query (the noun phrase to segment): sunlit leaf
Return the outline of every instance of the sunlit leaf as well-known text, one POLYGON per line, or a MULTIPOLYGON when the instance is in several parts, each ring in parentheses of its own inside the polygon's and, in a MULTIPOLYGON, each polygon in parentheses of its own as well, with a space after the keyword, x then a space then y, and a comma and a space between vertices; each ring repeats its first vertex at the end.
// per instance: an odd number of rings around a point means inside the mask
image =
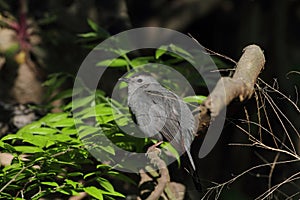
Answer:
POLYGON ((99 189, 93 186, 91 186, 89 187, 83 188, 84 191, 88 194, 92 196, 97 199, 102 200, 103 200, 102 190, 99 189))
POLYGON ((51 186, 58 187, 59 186, 58 183, 54 182, 41 182, 41 184, 51 186))
POLYGON ((114 192, 114 188, 110 182, 106 179, 101 177, 100 177, 98 178, 97 179, 97 180, 101 186, 105 189, 110 192, 114 192))
POLYGON ((40 147, 28 146, 14 146, 15 150, 19 152, 26 153, 31 153, 44 152, 43 149, 39 148, 40 147))
POLYGON ((204 96, 198 95, 196 96, 188 96, 183 98, 184 101, 188 103, 199 103, 199 104, 203 103, 206 99, 208 97, 204 96))
POLYGON ((128 63, 125 59, 119 58, 111 60, 106 60, 98 62, 96 65, 97 66, 102 66, 107 67, 105 66, 116 67, 120 67, 127 66, 128 64, 128 63))
POLYGON ((163 55, 164 55, 167 50, 167 46, 161 46, 160 48, 156 50, 155 54, 155 58, 158 59, 163 55))

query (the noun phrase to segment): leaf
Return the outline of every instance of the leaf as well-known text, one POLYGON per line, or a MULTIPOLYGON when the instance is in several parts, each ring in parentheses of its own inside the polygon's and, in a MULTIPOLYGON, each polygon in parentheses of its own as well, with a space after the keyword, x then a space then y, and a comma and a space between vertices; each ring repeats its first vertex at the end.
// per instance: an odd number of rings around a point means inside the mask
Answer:
POLYGON ((160 48, 156 50, 155 55, 155 59, 159 59, 163 54, 165 54, 166 51, 167 53, 167 46, 163 45, 165 46, 158 47, 160 48))
POLYGON ((140 66, 146 64, 151 62, 149 61, 154 61, 154 58, 151 56, 146 56, 144 57, 138 57, 132 60, 131 59, 131 63, 130 61, 132 67, 135 67, 140 66))
POLYGON ((84 38, 97 37, 97 33, 93 32, 87 32, 89 33, 85 33, 77 34, 78 36, 84 38))
MULTIPOLYGON (((52 128, 42 127, 40 128, 36 128, 30 129, 30 132, 34 134, 46 135, 50 135, 54 134, 58 132, 58 130, 52 128)), ((24 130, 23 132, 25 132, 24 130)))
POLYGON ((58 128, 56 127, 70 127, 74 125, 75 123, 74 124, 74 119, 72 118, 65 118, 67 119, 63 119, 49 124, 50 126, 58 128))
POLYGON ((28 134, 27 133, 25 137, 24 135, 23 141, 26 142, 27 142, 34 145, 35 146, 42 148, 45 147, 48 142, 48 137, 38 135, 34 135, 29 133, 28 134))
POLYGON ((98 178, 97 179, 97 180, 101 186, 105 189, 110 192, 114 192, 114 188, 110 182, 106 179, 101 177, 100 177, 98 178))
POLYGON ((5 143, 3 143, 3 148, 9 150, 11 152, 16 151, 16 150, 12 145, 5 143))
POLYGON ((76 140, 70 137, 71 136, 60 134, 59 134, 52 136, 52 138, 50 139, 61 142, 66 142, 76 140))
POLYGON ((110 35, 107 31, 96 24, 96 23, 89 19, 87 19, 87 21, 89 25, 92 29, 93 30, 96 32, 98 37, 101 37, 106 38, 110 36, 110 35))
POLYGON ((89 135, 96 133, 100 131, 100 129, 95 127, 89 126, 80 126, 78 136, 79 134, 79 138, 81 139, 87 136, 91 136, 89 135))
POLYGON ((97 122, 100 124, 106 124, 115 120, 115 116, 111 115, 107 116, 97 116, 97 122))
POLYGON ((77 186, 79 183, 71 180, 69 179, 65 179, 66 184, 71 185, 74 189, 78 187, 77 186))
POLYGON ((126 197, 122 194, 116 191, 111 192, 103 191, 102 190, 102 194, 110 195, 117 196, 125 198, 126 197))
POLYGON ((72 109, 74 110, 81 107, 86 106, 92 103, 93 101, 94 103, 94 98, 96 98, 92 95, 88 96, 83 98, 77 99, 73 101, 72 102, 72 109))
POLYGON ((69 114, 67 113, 50 113, 48 114, 44 117, 39 120, 40 121, 45 123, 52 122, 56 122, 61 120, 64 119, 68 118, 69 114))
POLYGON ((75 128, 66 127, 61 130, 61 131, 63 134, 70 135, 76 135, 78 131, 77 130, 76 128, 75 128))
POLYGON ((87 21, 89 25, 92 29, 93 30, 97 32, 98 32, 99 28, 99 27, 96 23, 89 19, 87 19, 87 21))
POLYGON ((107 60, 101 61, 96 64, 96 66, 101 66, 108 67, 106 66, 113 67, 120 67, 127 66, 128 64, 128 62, 124 59, 120 58, 116 58, 118 59, 110 60, 111 59, 107 60))
POLYGON ((205 96, 198 95, 194 96, 188 96, 183 98, 184 101, 188 103, 197 103, 201 104, 205 101, 207 97, 205 96))
POLYGON ((109 146, 99 146, 100 148, 109 153, 113 155, 115 155, 115 149, 113 147, 109 146))
POLYGON ((44 152, 43 149, 39 148, 40 147, 28 146, 16 146, 14 147, 16 151, 24 153, 31 153, 44 152))
POLYGON ((83 178, 85 179, 89 177, 90 176, 92 176, 97 173, 94 172, 93 172, 86 174, 83 178))
POLYGON ((72 194, 71 190, 67 191, 67 190, 61 188, 57 188, 56 191, 62 193, 62 194, 71 195, 72 194))
POLYGON ((50 102, 51 100, 51 102, 56 100, 69 98, 73 96, 71 95, 75 95, 77 94, 82 90, 78 88, 74 93, 73 89, 66 90, 58 93, 58 94, 51 98, 50 102))
POLYGON ((89 187, 83 188, 84 191, 90 195, 96 198, 96 199, 103 200, 103 197, 102 190, 99 189, 93 186, 91 186, 89 187))
POLYGON ((77 113, 76 116, 81 116, 81 118, 82 119, 88 118, 91 117, 107 115, 112 115, 114 111, 113 108, 110 107, 106 104, 99 104, 93 107, 90 107, 81 111, 82 112, 77 113), (80 115, 84 115, 82 116, 80 115))
POLYGON ((176 159, 180 165, 180 156, 175 148, 168 142, 163 142, 161 145, 162 148, 173 154, 176 159))
POLYGON ((173 44, 169 44, 171 45, 169 46, 171 50, 172 50, 176 53, 180 55, 178 56, 183 56, 181 57, 185 58, 185 56, 189 56, 187 57, 192 58, 192 55, 188 52, 180 47, 173 44))
POLYGON ((55 182, 41 182, 41 184, 51 186, 58 187, 59 185, 55 182))
POLYGON ((133 185, 137 185, 137 184, 134 180, 123 174, 115 171, 108 171, 107 174, 113 176, 113 177, 126 182, 133 184, 133 185))
MULTIPOLYGON (((83 173, 81 172, 70 172, 72 173, 68 173, 68 176, 74 177, 77 176, 83 176, 83 173)), ((77 182, 76 181, 76 183, 77 183, 77 182)))
POLYGON ((123 126, 127 125, 129 121, 129 118, 123 115, 116 115, 115 119, 117 124, 122 127, 123 126))
POLYGON ((20 137, 15 134, 9 134, 1 138, 1 141, 10 140, 14 139, 18 139, 20 137))

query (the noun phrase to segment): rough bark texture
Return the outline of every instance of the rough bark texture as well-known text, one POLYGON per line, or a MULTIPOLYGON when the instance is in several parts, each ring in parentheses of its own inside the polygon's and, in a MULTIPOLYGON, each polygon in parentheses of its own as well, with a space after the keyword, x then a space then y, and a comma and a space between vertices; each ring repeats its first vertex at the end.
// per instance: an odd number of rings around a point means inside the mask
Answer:
POLYGON ((259 46, 255 45, 250 45, 243 49, 243 54, 237 64, 233 77, 222 77, 217 83, 214 89, 208 97, 199 108, 198 118, 199 120, 198 132, 205 132, 210 123, 211 118, 216 117, 224 107, 228 105, 233 99, 238 98, 241 102, 246 99, 250 98, 254 91, 254 86, 259 75, 264 66, 265 62, 265 58, 263 52, 259 46))
MULTIPOLYGON (((168 169, 166 163, 159 157, 160 153, 160 149, 153 149, 147 152, 147 154, 151 164, 156 165, 159 170, 159 174, 153 169, 150 167, 147 169, 151 175, 149 175, 142 170, 140 170, 141 179, 139 184, 140 186, 145 183, 153 181, 153 178, 155 178, 157 183, 155 186, 154 190, 149 192, 151 193, 150 194, 147 198, 147 200, 156 200, 160 198, 160 197, 165 200, 184 200, 185 186, 181 184, 173 182, 170 182, 170 177, 168 169)), ((143 193, 148 192, 150 191, 145 191, 141 191, 141 195, 139 196, 143 196, 143 193)), ((139 197, 138 199, 140 200, 143 198, 139 197)))

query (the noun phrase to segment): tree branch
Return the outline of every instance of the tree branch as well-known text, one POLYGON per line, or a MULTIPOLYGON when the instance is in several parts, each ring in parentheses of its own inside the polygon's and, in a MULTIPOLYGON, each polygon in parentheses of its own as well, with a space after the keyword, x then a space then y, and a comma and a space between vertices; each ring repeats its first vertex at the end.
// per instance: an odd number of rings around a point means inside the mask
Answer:
POLYGON ((208 126, 210 122, 210 117, 216 117, 224 107, 228 105, 233 99, 238 98, 241 102, 251 97, 254 91, 254 86, 259 75, 264 66, 265 62, 265 58, 263 52, 259 46, 255 45, 250 45, 243 49, 243 54, 240 59, 235 70, 233 77, 222 77, 217 83, 214 89, 208 97, 199 108, 200 111, 198 115, 199 120, 199 124, 198 131, 204 132, 208 126))
MULTIPOLYGON (((156 166, 159 170, 159 174, 153 169, 149 166, 147 169, 151 175, 151 176, 156 178, 157 184, 154 189, 151 193, 147 198, 147 200, 156 200, 160 198, 161 196, 163 199, 174 200, 184 199, 178 196, 181 194, 175 194, 174 190, 178 189, 182 191, 181 193, 184 193, 184 188, 181 187, 177 185, 171 185, 170 180, 169 172, 166 163, 159 157, 160 151, 159 149, 155 148, 153 149, 148 151, 148 157, 150 161, 150 163, 156 166)), ((147 182, 151 181, 153 178, 152 178, 143 171, 145 170, 140 170, 141 178, 140 185, 147 182)), ((176 192, 179 193, 181 192, 176 192)))

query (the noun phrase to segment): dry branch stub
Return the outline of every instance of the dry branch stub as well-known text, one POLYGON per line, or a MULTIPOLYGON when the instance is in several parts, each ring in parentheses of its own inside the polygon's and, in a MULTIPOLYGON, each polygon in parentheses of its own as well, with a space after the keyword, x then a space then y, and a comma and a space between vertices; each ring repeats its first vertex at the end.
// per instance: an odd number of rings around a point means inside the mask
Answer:
POLYGON ((259 75, 264 66, 265 62, 265 58, 263 52, 259 46, 255 45, 250 45, 243 49, 243 53, 236 67, 235 72, 232 78, 228 77, 222 77, 217 83, 214 89, 203 104, 202 106, 206 107, 210 112, 210 117, 216 117, 224 107, 228 105, 233 99, 238 98, 242 101, 246 99, 250 98, 254 91, 254 86, 259 75))

